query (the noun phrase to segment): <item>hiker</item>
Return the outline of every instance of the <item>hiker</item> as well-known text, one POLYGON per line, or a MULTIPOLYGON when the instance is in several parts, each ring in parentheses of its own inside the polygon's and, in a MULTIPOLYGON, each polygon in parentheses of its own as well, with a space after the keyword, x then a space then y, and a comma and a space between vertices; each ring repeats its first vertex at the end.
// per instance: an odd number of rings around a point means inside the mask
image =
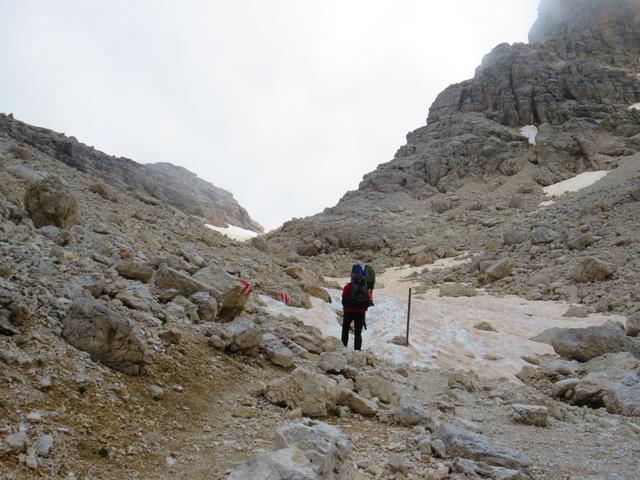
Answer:
POLYGON ((368 292, 369 296, 369 306, 374 306, 373 299, 373 292, 375 284, 375 271, 372 265, 365 265, 364 270, 365 280, 366 278, 368 292))
POLYGON ((355 350, 361 350, 362 340, 361 333, 364 326, 366 329, 365 318, 365 313, 370 303, 369 292, 364 271, 358 263, 352 266, 351 281, 344 286, 342 297, 343 312, 342 339, 343 344, 347 347, 348 343, 350 327, 353 321, 355 330, 354 347, 355 350))

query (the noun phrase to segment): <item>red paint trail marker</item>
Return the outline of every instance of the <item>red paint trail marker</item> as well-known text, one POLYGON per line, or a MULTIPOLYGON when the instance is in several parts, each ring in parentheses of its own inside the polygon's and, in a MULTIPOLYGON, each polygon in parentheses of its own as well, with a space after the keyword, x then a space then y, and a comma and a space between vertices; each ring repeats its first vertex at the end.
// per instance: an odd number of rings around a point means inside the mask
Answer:
POLYGON ((240 283, 242 286, 242 292, 241 290, 242 295, 248 295, 251 293, 252 289, 251 285, 248 281, 244 279, 240 279, 240 283))

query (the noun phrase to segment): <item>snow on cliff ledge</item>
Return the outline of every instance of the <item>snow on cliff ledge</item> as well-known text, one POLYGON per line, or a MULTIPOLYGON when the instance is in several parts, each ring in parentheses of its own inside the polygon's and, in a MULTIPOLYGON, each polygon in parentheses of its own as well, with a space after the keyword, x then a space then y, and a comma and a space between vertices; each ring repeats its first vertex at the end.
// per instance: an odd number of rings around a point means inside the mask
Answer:
POLYGON ((528 138, 529 142, 529 144, 534 145, 536 145, 537 141, 538 130, 536 126, 532 125, 528 125, 521 128, 520 129, 520 134, 528 138))
POLYGON ((563 181, 543 188, 543 194, 554 197, 559 196, 569 192, 575 192, 587 187, 595 183, 607 175, 608 171, 593 171, 591 172, 585 172, 563 181))
POLYGON ((256 232, 244 229, 243 228, 231 225, 225 228, 223 227, 214 226, 209 224, 205 224, 206 227, 210 229, 218 232, 232 239, 239 241, 246 241, 259 235, 256 232))

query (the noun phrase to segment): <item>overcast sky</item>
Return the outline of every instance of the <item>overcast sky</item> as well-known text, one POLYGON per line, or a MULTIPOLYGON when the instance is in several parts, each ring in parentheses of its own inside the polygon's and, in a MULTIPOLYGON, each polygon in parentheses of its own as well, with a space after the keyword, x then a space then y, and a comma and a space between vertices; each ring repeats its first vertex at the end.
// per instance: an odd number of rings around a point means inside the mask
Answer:
POLYGON ((536 14, 537 0, 229 0, 225 1, 95 0, 0 0, 0 112, 13 112, 17 119, 63 132, 105 152, 145 163, 165 161, 184 166, 216 185, 231 191, 252 217, 271 230, 292 217, 308 216, 336 203, 347 190, 356 189, 363 175, 391 158, 404 141, 406 133, 425 124, 429 105, 444 87, 471 77, 483 56, 498 43, 524 41, 536 14))

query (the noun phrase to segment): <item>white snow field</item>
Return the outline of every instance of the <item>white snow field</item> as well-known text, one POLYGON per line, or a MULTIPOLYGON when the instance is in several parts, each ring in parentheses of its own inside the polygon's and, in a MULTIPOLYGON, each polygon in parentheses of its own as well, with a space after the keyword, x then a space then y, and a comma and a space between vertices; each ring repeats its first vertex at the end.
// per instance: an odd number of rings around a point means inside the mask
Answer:
POLYGON ((527 125, 525 126, 520 128, 520 134, 528 138, 530 144, 532 145, 536 145, 537 141, 538 130, 536 126, 532 125, 527 125))
POLYGON ((585 172, 571 178, 543 188, 544 194, 553 197, 557 197, 569 192, 575 192, 583 189, 595 183, 607 175, 610 172, 602 170, 604 171, 595 171, 585 172))
POLYGON ((640 110, 640 103, 635 103, 628 107, 628 110, 640 110))
MULTIPOLYGON (((462 260, 449 259, 421 268, 406 267, 388 270, 379 276, 378 282, 385 287, 374 291, 375 306, 369 309, 366 315, 368 330, 363 331, 363 347, 391 360, 432 367, 471 369, 486 377, 512 377, 527 363, 521 358, 526 355, 553 353, 552 346, 528 340, 532 337, 551 327, 583 327, 602 324, 607 320, 624 320, 618 316, 590 315, 585 319, 562 317, 570 305, 562 302, 533 302, 514 296, 497 297, 487 295, 479 291, 477 296, 456 298, 439 297, 439 289, 430 290, 426 294, 414 295, 412 299, 410 337, 410 347, 391 344, 392 337, 405 335, 408 288, 415 285, 405 280, 406 276, 424 269, 442 268, 462 260), (481 321, 489 322, 497 332, 489 332, 472 328, 481 321)), ((266 296, 261 297, 267 305, 267 310, 274 314, 281 313, 294 316, 306 323, 317 327, 326 335, 340 337, 341 329, 336 312, 341 309, 340 290, 329 290, 332 297, 331 305, 318 299, 312 298, 314 308, 308 310, 289 307, 266 296)), ((354 345, 352 335, 348 347, 354 345)), ((343 284, 347 279, 340 279, 343 284)))
POLYGON ((221 233, 229 238, 239 241, 246 241, 259 235, 253 231, 244 229, 236 226, 230 225, 227 228, 214 226, 209 224, 205 224, 206 227, 217 232, 221 233))

